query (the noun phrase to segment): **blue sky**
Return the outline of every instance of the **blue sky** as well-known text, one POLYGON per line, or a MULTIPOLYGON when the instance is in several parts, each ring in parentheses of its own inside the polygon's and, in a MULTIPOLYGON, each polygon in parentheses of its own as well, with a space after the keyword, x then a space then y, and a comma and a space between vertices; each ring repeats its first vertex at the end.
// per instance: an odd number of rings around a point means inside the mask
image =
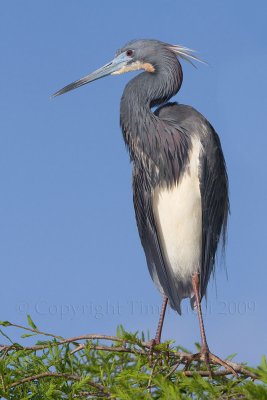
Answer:
MULTIPOLYGON (((101 2, 58 0, 41 1, 10 1, 1 3, 0 22, 0 49, 1 53, 0 96, 1 119, 0 176, 1 187, 0 208, 1 319, 25 324, 28 312, 40 328, 65 336, 97 332, 114 334, 119 323, 131 331, 155 332, 161 299, 149 276, 135 223, 131 189, 131 169, 119 127, 119 103, 123 88, 132 75, 109 77, 53 100, 48 97, 58 89, 92 71, 113 58, 115 51, 132 38, 156 38, 173 44, 178 43, 197 50, 210 66, 200 65, 197 70, 183 63, 185 81, 175 100, 192 105, 205 115, 220 134, 229 173, 231 209, 226 257, 228 280, 224 268, 218 268, 216 282, 210 282, 205 317, 208 340, 212 351, 223 357, 237 351, 237 361, 259 362, 266 342, 267 321, 266 314, 266 202, 267 198, 266 177, 266 75, 267 53, 266 2, 226 1, 222 2, 163 0, 101 2)), ((168 309, 163 336, 191 349, 199 337, 197 318, 185 300, 182 317, 168 309)))

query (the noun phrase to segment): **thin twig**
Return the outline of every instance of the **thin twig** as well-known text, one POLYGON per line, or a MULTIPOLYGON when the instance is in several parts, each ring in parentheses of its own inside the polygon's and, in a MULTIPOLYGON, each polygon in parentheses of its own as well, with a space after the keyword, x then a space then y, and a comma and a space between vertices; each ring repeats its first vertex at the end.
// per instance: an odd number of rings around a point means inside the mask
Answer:
MULTIPOLYGON (((40 331, 37 329, 26 327, 16 324, 15 324, 8 322, 8 326, 7 324, 6 327, 10 326, 15 327, 28 331, 39 334, 46 336, 53 337, 61 340, 63 339, 64 341, 64 338, 60 336, 58 336, 54 334, 40 331)), ((4 326, 6 325, 1 325, 4 326)))
MULTIPOLYGON (((84 378, 78 375, 77 375, 65 373, 45 372, 43 373, 42 373, 27 377, 13 383, 9 385, 10 388, 18 386, 28 382, 48 377, 63 378, 70 380, 77 381, 79 381, 84 378)), ((87 381, 86 383, 91 386, 103 393, 109 395, 105 386, 102 385, 91 381, 87 381)))
MULTIPOLYGON (((136 349, 133 350, 133 349, 122 347, 110 346, 100 345, 96 345, 92 344, 91 346, 90 344, 90 349, 97 350, 109 351, 123 353, 137 354, 146 356, 147 354, 147 352, 136 349)), ((74 354, 77 352, 86 348, 86 344, 82 344, 70 352, 72 353, 70 354, 74 354)))
POLYGON ((178 361, 171 369, 168 374, 167 374, 165 378, 167 378, 171 376, 179 366, 181 363, 181 361, 178 361))
MULTIPOLYGON (((81 340, 108 340, 116 342, 126 343, 133 344, 133 342, 123 339, 118 338, 114 336, 95 334, 90 334, 86 335, 83 335, 66 339, 56 342, 50 342, 46 344, 41 345, 27 346, 17 346, 16 344, 6 345, 0 345, 0 351, 9 351, 15 348, 27 351, 36 351, 45 349, 51 346, 58 346, 70 343, 74 344, 81 340)), ((137 353, 146 355, 146 352, 135 349, 133 352, 131 349, 125 347, 105 346, 98 346, 91 344, 91 349, 111 351, 110 350, 121 352, 134 353, 139 352, 137 353)), ((76 347, 71 353, 72 354, 85 348, 85 344, 81 344, 76 347)))
MULTIPOLYGON (((59 346, 70 343, 78 347, 72 350, 71 355, 86 348, 86 344, 78 344, 77 342, 84 340, 106 340, 123 344, 125 346, 110 346, 106 345, 90 344, 90 348, 94 350, 99 350, 133 354, 137 354, 145 356, 149 356, 150 347, 148 342, 139 341, 136 343, 128 339, 119 338, 115 336, 100 334, 87 334, 70 338, 41 345, 29 346, 18 346, 15 344, 0 347, 0 351, 7 353, 13 349, 17 349, 27 351, 37 351, 42 350, 51 346, 59 346), (131 345, 135 344, 141 349, 126 347, 127 344, 131 345)), ((186 364, 191 361, 193 356, 191 353, 172 351, 168 350, 168 354, 173 361, 177 360, 176 363, 186 364)), ((227 360, 227 363, 233 368, 235 372, 255 379, 259 378, 255 374, 246 369, 242 365, 231 362, 227 360)), ((47 334, 37 330, 23 327, 15 324, 10 325, 25 329, 48 336, 52 336, 55 338, 60 338, 59 336, 47 334)), ((214 376, 222 376, 230 374, 225 371, 216 371, 216 374, 214 371, 214 376)), ((167 353, 166 351, 153 349, 153 352, 158 355, 167 353)), ((198 371, 198 374, 202 376, 207 376, 207 371, 198 371)), ((192 376, 192 371, 185 371, 184 373, 188 376, 192 376)), ((211 364, 217 365, 217 363, 211 361, 211 364)))
POLYGON ((104 398, 104 397, 109 398, 111 398, 109 394, 107 394, 100 392, 96 394, 96 392, 82 391, 81 390, 78 394, 74 394, 73 397, 73 398, 77 399, 75 398, 82 398, 80 397, 84 398, 85 396, 89 397, 90 396, 96 396, 104 398))
POLYGON ((152 367, 148 383, 147 388, 148 391, 151 392, 151 386, 154 370, 155 372, 155 368, 158 362, 158 359, 156 359, 152 367))

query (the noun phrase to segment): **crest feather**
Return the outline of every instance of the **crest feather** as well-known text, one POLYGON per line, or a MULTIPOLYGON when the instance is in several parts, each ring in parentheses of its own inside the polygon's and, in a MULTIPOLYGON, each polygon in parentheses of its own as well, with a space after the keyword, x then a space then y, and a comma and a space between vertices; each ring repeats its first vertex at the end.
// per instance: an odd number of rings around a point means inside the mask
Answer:
POLYGON ((195 51, 186 47, 179 45, 169 45, 168 48, 175 53, 175 54, 183 59, 188 62, 196 68, 195 63, 194 65, 193 61, 201 62, 199 63, 207 64, 206 62, 202 60, 194 54, 195 51))

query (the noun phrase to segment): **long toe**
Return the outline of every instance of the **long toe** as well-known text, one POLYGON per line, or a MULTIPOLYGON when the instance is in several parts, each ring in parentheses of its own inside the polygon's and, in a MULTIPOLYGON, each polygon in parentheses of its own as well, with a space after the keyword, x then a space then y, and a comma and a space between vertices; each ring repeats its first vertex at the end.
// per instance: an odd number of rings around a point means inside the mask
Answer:
POLYGON ((212 353, 211 353, 207 347, 203 347, 200 352, 192 355, 186 364, 184 370, 187 370, 192 362, 197 361, 204 361, 206 365, 209 375, 212 379, 212 370, 211 365, 220 366, 224 367, 224 368, 237 377, 238 375, 234 369, 228 363, 212 353))
POLYGON ((199 353, 202 357, 200 358, 204 358, 205 363, 209 373, 209 376, 212 377, 212 372, 210 364, 210 355, 213 353, 210 353, 209 348, 207 346, 203 346, 205 347, 202 347, 201 352, 199 353))
POLYGON ((213 364, 221 365, 223 367, 231 373, 237 377, 238 375, 234 369, 227 363, 227 361, 222 360, 222 359, 210 352, 209 353, 209 360, 212 361, 213 364))

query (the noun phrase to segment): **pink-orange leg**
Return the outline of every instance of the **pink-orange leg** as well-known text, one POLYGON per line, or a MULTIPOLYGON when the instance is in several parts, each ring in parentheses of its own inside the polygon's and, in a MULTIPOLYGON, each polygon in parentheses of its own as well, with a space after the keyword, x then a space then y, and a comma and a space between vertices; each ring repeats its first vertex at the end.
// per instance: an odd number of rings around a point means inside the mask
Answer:
POLYGON ((215 364, 219 364, 224 367, 228 370, 233 374, 237 376, 237 375, 233 368, 229 364, 210 352, 207 342, 204 326, 200 299, 199 292, 199 274, 194 274, 192 278, 192 284, 195 297, 195 301, 199 322, 201 338, 201 351, 193 356, 191 361, 197 360, 204 359, 208 369, 210 376, 212 376, 212 373, 210 365, 210 361, 215 364))
POLYGON ((166 311, 167 303, 168 303, 168 299, 164 294, 163 299, 163 301, 160 314, 158 325, 156 333, 155 338, 148 342, 148 345, 150 349, 150 355, 152 355, 153 350, 154 346, 160 344, 162 331, 164 319, 166 311))
POLYGON ((165 315, 168 301, 168 299, 164 294, 163 299, 163 301, 160 314, 158 325, 156 333, 155 338, 150 341, 149 344, 149 355, 150 353, 149 362, 150 366, 152 366, 152 357, 154 346, 160 344, 162 331, 164 320, 165 315))
POLYGON ((158 325, 155 338, 154 340, 154 344, 159 344, 161 340, 161 337, 163 325, 164 320, 167 306, 168 300, 168 299, 164 294, 162 306, 159 319, 158 325))

